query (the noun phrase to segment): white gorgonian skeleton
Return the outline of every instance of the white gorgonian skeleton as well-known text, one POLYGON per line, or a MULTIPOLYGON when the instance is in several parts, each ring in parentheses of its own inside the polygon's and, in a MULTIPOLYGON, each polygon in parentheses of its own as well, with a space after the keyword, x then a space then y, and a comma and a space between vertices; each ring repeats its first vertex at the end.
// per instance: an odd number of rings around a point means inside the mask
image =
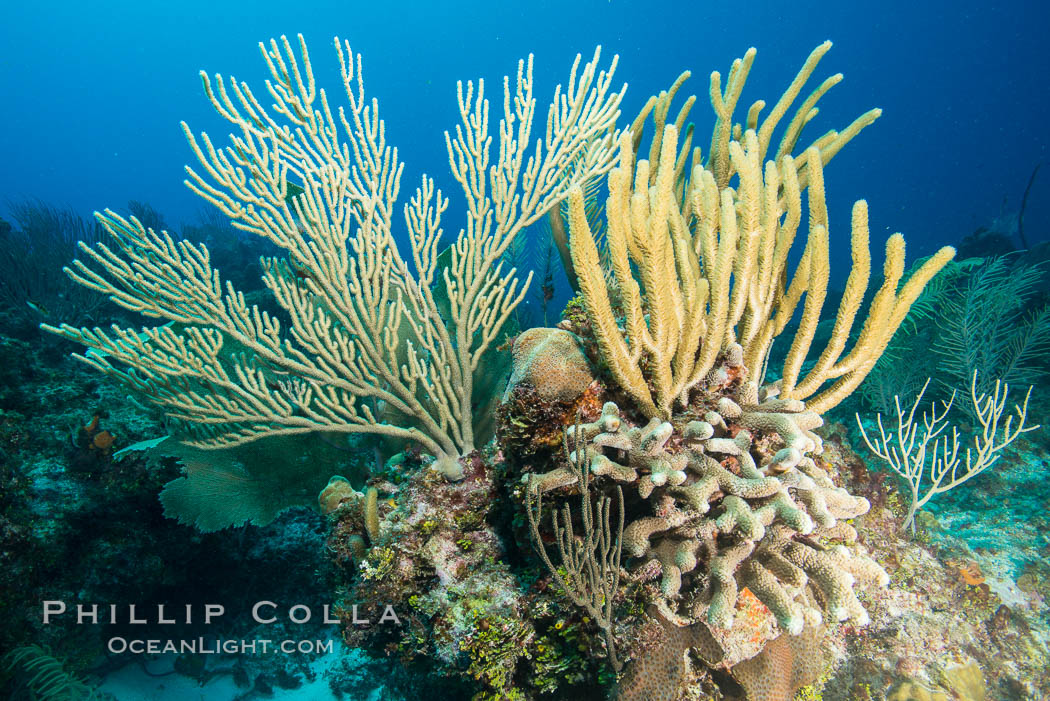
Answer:
POLYGON ((172 416, 195 427, 195 446, 220 447, 241 444, 263 436, 321 431, 380 434, 419 443, 440 459, 452 460, 475 449, 471 406, 473 372, 528 288, 500 260, 517 235, 567 196, 568 191, 606 173, 615 161, 615 125, 623 92, 610 90, 616 57, 607 70, 599 70, 600 48, 583 67, 578 55, 565 88, 556 88, 542 135, 534 139, 533 58, 519 62, 516 81, 505 78, 495 162, 483 81, 458 84, 459 125, 446 138, 451 172, 465 194, 467 223, 439 264, 441 220, 449 202, 426 176, 402 210, 411 252, 407 260, 394 241, 403 163, 388 142, 376 100, 364 97, 360 56, 335 39, 347 104, 334 111, 324 90, 317 90, 305 42, 300 35, 298 53, 286 38, 259 45, 272 78, 265 83, 273 105, 265 106, 246 83, 201 73, 207 98, 235 129, 225 149, 182 125, 201 169, 187 168, 187 185, 229 217, 235 227, 270 240, 287 257, 263 259, 263 281, 281 308, 284 322, 252 305, 211 267, 208 248, 153 231, 109 211, 97 215, 116 245, 80 246, 88 258, 65 270, 76 282, 104 293, 124 307, 171 323, 137 332, 129 328, 44 327, 91 348, 80 359, 149 396, 172 416))
POLYGON ((956 391, 938 407, 936 401, 919 417, 915 416, 930 381, 926 381, 908 412, 902 408, 899 396, 894 398, 898 425, 889 431, 884 427, 882 414, 877 415, 878 434, 873 441, 868 435, 858 414, 856 418, 863 438, 871 451, 889 465, 908 485, 909 509, 903 526, 914 533, 916 513, 936 495, 946 492, 976 476, 999 460, 1001 452, 1022 434, 1040 428, 1040 425, 1026 426, 1028 403, 1032 388, 1028 389, 1022 404, 1014 406, 1014 415, 1007 416, 1003 422, 1009 386, 997 379, 990 394, 978 393, 978 379, 976 371, 972 376, 970 392, 971 409, 980 428, 972 438, 972 445, 960 452, 966 441, 960 439, 959 429, 947 419, 956 397, 956 391))

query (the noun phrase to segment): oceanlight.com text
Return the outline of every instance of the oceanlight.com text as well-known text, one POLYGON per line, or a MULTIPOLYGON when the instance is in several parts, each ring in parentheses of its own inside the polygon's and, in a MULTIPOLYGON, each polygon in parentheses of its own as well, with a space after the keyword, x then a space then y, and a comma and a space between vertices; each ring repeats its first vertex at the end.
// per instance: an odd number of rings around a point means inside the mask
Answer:
POLYGON ((190 654, 262 654, 328 654, 334 652, 334 640, 293 640, 289 639, 277 641, 268 639, 248 640, 220 640, 200 638, 178 640, 166 639, 128 639, 121 637, 113 637, 107 643, 107 650, 113 654, 162 654, 167 653, 190 654))

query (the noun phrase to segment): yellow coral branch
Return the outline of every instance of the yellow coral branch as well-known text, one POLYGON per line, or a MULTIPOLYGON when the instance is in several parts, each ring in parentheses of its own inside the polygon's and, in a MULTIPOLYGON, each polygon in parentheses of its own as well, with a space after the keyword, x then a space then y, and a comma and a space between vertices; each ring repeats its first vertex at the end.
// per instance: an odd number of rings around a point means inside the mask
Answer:
POLYGON ((650 113, 657 128, 647 160, 633 161, 640 141, 637 133, 620 141, 620 163, 610 174, 607 207, 609 256, 622 303, 624 330, 618 326, 595 245, 583 212, 582 194, 572 196, 570 223, 574 264, 582 280, 581 293, 602 355, 615 379, 650 417, 669 418, 676 405, 688 404, 692 390, 702 389, 718 357, 734 346, 756 382, 761 381, 772 343, 788 327, 804 298, 801 319, 784 364, 780 391, 784 401, 813 399, 809 408, 822 412, 842 400, 864 379, 927 281, 955 254, 947 247, 934 256, 897 292, 904 268, 904 243, 899 235, 889 238, 883 283, 874 296, 866 321, 851 351, 841 360, 870 279, 867 207, 862 201, 854 206, 851 238, 853 263, 829 342, 809 372, 799 377, 811 350, 826 298, 830 275, 830 228, 825 197, 823 165, 846 143, 881 114, 878 110, 867 111, 841 132, 829 131, 796 159, 790 154, 821 97, 842 79, 840 74, 826 79, 797 107, 773 159, 763 163, 774 132, 831 45, 828 41, 813 51, 792 83, 760 124, 763 102, 756 102, 747 115, 745 127, 731 121, 754 57, 753 49, 734 63, 723 92, 719 73, 712 74, 710 94, 716 118, 707 166, 695 166, 685 180, 684 149, 678 150, 679 128, 693 102, 687 101, 674 124, 667 123, 670 102, 687 74, 649 103, 632 128, 639 130, 650 113), (799 264, 788 283, 787 264, 801 221, 803 191, 807 191, 809 234, 799 264))

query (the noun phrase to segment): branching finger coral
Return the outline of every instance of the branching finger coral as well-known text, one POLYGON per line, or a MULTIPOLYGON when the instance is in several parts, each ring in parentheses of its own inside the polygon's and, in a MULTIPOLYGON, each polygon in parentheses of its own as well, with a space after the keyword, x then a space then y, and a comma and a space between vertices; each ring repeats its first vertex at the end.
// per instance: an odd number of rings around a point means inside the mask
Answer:
MULTIPOLYGON (((637 573, 652 571, 647 562, 656 561, 661 578, 660 590, 671 606, 690 619, 703 619, 715 629, 731 629, 738 596, 745 586, 770 609, 781 627, 794 635, 801 631, 807 617, 820 620, 823 616, 802 593, 811 588, 823 603, 823 612, 833 621, 850 619, 861 625, 869 619, 853 591, 854 584, 884 586, 889 579, 879 566, 856 549, 819 545, 822 539, 856 540, 846 521, 868 512, 869 502, 838 488, 813 458, 794 447, 785 447, 759 463, 754 456, 753 435, 738 423, 744 414, 732 416, 710 412, 710 422, 690 422, 679 435, 669 423, 654 420, 644 427, 629 427, 620 419, 617 405, 608 402, 599 421, 570 428, 576 442, 569 466, 529 478, 529 491, 538 502, 542 494, 564 487, 576 488, 594 479, 632 487, 652 506, 652 515, 631 518, 622 532, 623 554, 635 561, 637 573), (589 442, 589 450, 580 450, 579 441, 589 442), (727 426, 716 433, 713 422, 727 426), (608 450, 624 457, 611 457, 602 450, 608 450), (724 435, 730 425, 736 437, 724 435)), ((769 424, 754 435, 777 436, 777 424, 769 424)), ((800 414, 782 413, 783 422, 792 425, 800 414)), ((534 541, 542 543, 534 525, 534 541)), ((797 428, 785 435, 801 435, 797 428)))

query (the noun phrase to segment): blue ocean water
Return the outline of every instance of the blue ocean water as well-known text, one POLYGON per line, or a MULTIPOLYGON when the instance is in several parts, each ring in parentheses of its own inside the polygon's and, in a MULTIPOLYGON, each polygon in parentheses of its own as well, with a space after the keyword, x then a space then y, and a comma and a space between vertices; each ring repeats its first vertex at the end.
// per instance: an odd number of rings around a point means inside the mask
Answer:
MULTIPOLYGON (((850 212, 856 199, 870 204, 874 279, 880 269, 885 238, 903 232, 911 262, 981 231, 1005 235, 1006 242, 972 239, 964 257, 1038 249, 1021 267, 989 275, 988 288, 1010 289, 1010 278, 1032 275, 988 343, 1010 347, 1009 333, 1030 319, 1042 335, 1017 372, 1011 403, 1035 385, 1029 425, 1048 420, 1050 323, 1045 265, 1050 238, 1049 3, 1036 2, 625 2, 618 0, 510 2, 285 2, 7 3, 0 11, 0 221, 15 222, 26 203, 69 209, 85 218, 106 208, 127 214, 129 201, 147 203, 178 234, 202 223, 207 205, 183 184, 185 163, 196 164, 179 122, 222 143, 230 128, 204 96, 198 71, 231 76, 260 88, 268 77, 257 43, 303 34, 318 82, 336 106, 343 101, 333 36, 362 54, 365 93, 378 101, 388 140, 405 163, 401 200, 428 174, 451 200, 444 225, 446 242, 467 222, 460 185, 450 176, 444 133, 457 125, 456 82, 481 78, 498 114, 504 74, 513 76, 519 59, 534 54, 539 116, 577 54, 619 58, 613 85, 627 84, 621 125, 684 70, 693 71, 681 94, 696 94, 697 143, 707 152, 711 122, 707 80, 753 46, 758 52, 740 105, 779 96, 816 45, 835 42, 809 86, 838 71, 846 78, 823 98, 803 144, 877 106, 884 112, 826 167, 832 289, 841 288, 850 270, 850 212)), ((118 461, 119 450, 175 432, 177 422, 67 357, 80 348, 38 332, 38 323, 61 323, 40 299, 0 287, 15 308, 0 314, 0 529, 4 537, 0 655, 40 642, 50 648, 2 659, 0 681, 15 699, 49 698, 23 669, 26 660, 51 658, 115 699, 402 699, 430 693, 465 699, 604 698, 614 679, 591 618, 552 596, 548 573, 530 554, 526 517, 494 509, 481 519, 505 540, 496 547, 476 522, 448 542, 396 546, 369 557, 365 576, 346 565, 359 541, 375 544, 365 510, 344 522, 304 509, 286 511, 268 524, 198 529, 165 517, 155 495, 200 456, 173 452, 118 461), (416 583, 408 634, 364 641, 344 622, 360 614, 332 607, 366 591, 382 603, 391 570, 416 583), (137 601, 151 636, 193 638, 213 603, 228 607, 192 654, 145 654, 101 645, 95 621, 72 623, 77 604, 100 606, 103 627, 114 605, 111 640, 134 633, 137 601), (468 578, 475 565, 484 577, 455 592, 456 625, 438 631, 436 605, 420 592, 468 578), (305 645, 278 656, 213 652, 219 638, 260 641, 305 645), (513 615, 489 614, 511 579, 529 594, 513 615), (412 546, 439 564, 425 574, 397 568, 412 546), (529 650, 511 681, 491 679, 512 648, 529 650), (478 565, 488 548, 504 548, 511 576, 478 565), (62 606, 60 634, 39 621, 62 606), (259 621, 270 611, 278 618, 276 630, 259 621), (161 601, 179 611, 167 624, 161 601), (552 662, 554 648, 577 654, 552 662), (530 634, 514 626, 529 615, 530 634)), ((866 451, 841 462, 835 477, 874 506, 861 540, 902 596, 868 600, 878 637, 903 642, 866 670, 856 628, 829 634, 838 665, 822 699, 905 699, 912 683, 972 700, 1045 698, 1047 686, 1031 668, 1050 658, 1050 540, 1046 537, 1048 440, 1044 429, 1026 435, 990 472, 922 509, 918 537, 897 534, 907 510, 893 474, 866 451), (987 681, 969 696, 945 679, 973 658, 987 681), (987 637, 966 645, 947 635, 955 611, 987 637), (1005 654, 1008 672, 984 663, 1005 654)), ((311 433, 303 441, 230 458, 242 478, 257 464, 296 467, 321 481, 302 486, 311 508, 337 464, 356 500, 377 499, 386 524, 408 521, 412 497, 445 515, 514 501, 520 474, 477 477, 468 464, 466 483, 413 481, 406 475, 425 462, 417 445, 363 444, 311 433)), ((863 452, 856 421, 873 431, 875 411, 892 414, 892 388, 914 395, 916 378, 900 379, 882 364, 882 374, 827 420, 823 441, 863 452)), ((982 262, 956 270, 939 297, 913 312, 887 357, 919 357, 924 368, 936 365, 925 332, 947 308, 943 291, 962 293, 982 262)), ((249 304, 258 302, 257 255, 273 253, 244 238, 218 245, 228 279, 251 279, 249 304)), ((693 680, 701 699, 791 699, 758 693, 740 669, 693 680)), ((549 326, 571 295, 559 269, 549 326)), ((562 424, 604 409, 593 391, 562 424)), ((503 395, 508 367, 493 385, 477 384, 494 399, 503 395)), ((979 434, 973 410, 957 424, 967 436, 979 434)), ((300 495, 266 493, 262 509, 300 495)), ((499 338, 492 347, 509 358, 512 339, 499 338)), ((931 390, 938 401, 950 396, 948 380, 931 390)), ((538 327, 535 293, 524 304, 538 327)), ((511 460, 504 445, 484 460, 511 460)), ((86 687, 70 687, 73 698, 93 698, 86 687)), ((647 689, 622 699, 664 698, 647 689)), ((68 259, 36 273, 57 276, 68 259)), ((380 619, 384 610, 371 606, 359 616, 380 619)), ((286 380, 277 373, 264 377, 273 389, 286 380)), ((764 615, 773 609, 746 590, 764 615)))
MULTIPOLYGON (((884 116, 833 166, 834 182, 829 191, 832 227, 843 237, 852 201, 865 197, 870 202, 873 233, 904 232, 916 255, 927 255, 943 242, 956 240, 1003 213, 1017 211, 1029 175, 1050 149, 1045 116, 1050 98, 1042 80, 1050 63, 1042 34, 1050 9, 1038 2, 884 2, 860 5, 841 2, 757 3, 669 2, 480 2, 383 4, 357 1, 293 3, 13 3, 3 9, 0 88, 8 100, 0 116, 0 148, 5 160, 0 190, 7 198, 38 197, 85 213, 135 200, 149 201, 172 222, 193 222, 201 203, 182 184, 182 166, 192 159, 178 125, 182 119, 196 129, 225 135, 227 128, 200 93, 199 69, 257 82, 264 75, 256 44, 273 36, 303 34, 309 42, 321 85, 339 89, 331 38, 338 35, 363 55, 368 90, 380 103, 391 140, 406 160, 406 183, 426 171, 451 193, 442 134, 455 123, 454 82, 482 76, 492 88, 528 53, 536 54, 537 96, 548 95, 577 52, 589 56, 596 44, 621 57, 617 78, 630 84, 623 112, 633 115, 649 95, 666 88, 683 69, 694 72, 689 87, 704 100, 709 71, 728 72, 729 63, 753 45, 759 53, 743 100, 779 93, 811 49, 827 38, 836 43, 820 74, 844 73, 846 78, 823 103, 814 133, 847 124, 861 110, 881 106, 884 116)), ((1044 180, 1030 198, 1025 222, 1032 232, 1048 230, 1050 207, 1044 180)), ((832 253, 848 260, 844 238, 832 253)), ((705 135, 707 113, 696 118, 705 135)))

